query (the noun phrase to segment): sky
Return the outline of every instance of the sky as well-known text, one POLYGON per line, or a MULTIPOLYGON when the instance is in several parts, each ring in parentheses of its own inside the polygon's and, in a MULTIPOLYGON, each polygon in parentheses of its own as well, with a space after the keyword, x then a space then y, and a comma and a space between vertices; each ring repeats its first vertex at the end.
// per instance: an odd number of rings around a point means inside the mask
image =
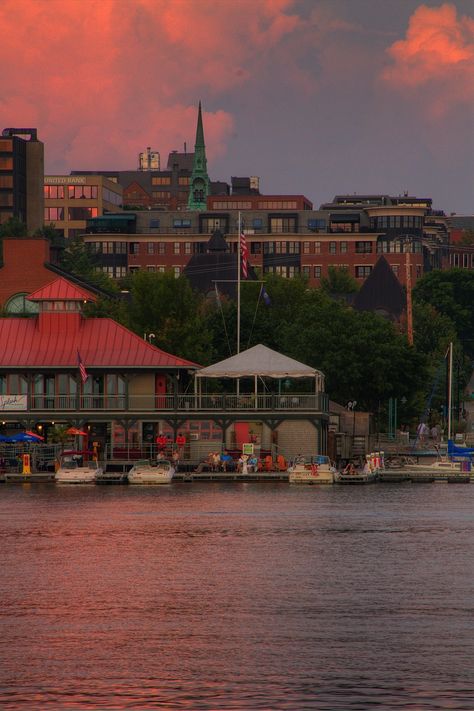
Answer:
POLYGON ((459 214, 474 214, 474 3, 470 0, 443 2, 408 0, 2 0, 0 7, 0 127, 38 127, 38 137, 45 143, 45 174, 66 174, 73 170, 135 170, 139 153, 149 147, 160 152, 164 169, 170 150, 194 150, 198 101, 202 102, 208 170, 211 179, 230 181, 231 176, 259 176, 262 194, 304 194, 318 207, 338 194, 367 193, 403 194, 432 198, 434 208, 459 214))

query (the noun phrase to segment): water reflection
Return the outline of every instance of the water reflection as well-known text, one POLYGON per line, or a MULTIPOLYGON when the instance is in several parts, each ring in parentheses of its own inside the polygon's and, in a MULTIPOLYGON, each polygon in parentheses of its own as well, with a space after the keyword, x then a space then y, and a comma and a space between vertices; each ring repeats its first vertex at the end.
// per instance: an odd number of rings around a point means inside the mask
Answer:
POLYGON ((474 487, 437 486, 427 487, 386 486, 293 490, 282 484, 248 485, 215 483, 139 489, 123 487, 2 487, 0 500, 1 574, 0 582, 2 646, 0 700, 1 709, 292 709, 474 709, 472 666, 473 639, 472 550, 474 487))

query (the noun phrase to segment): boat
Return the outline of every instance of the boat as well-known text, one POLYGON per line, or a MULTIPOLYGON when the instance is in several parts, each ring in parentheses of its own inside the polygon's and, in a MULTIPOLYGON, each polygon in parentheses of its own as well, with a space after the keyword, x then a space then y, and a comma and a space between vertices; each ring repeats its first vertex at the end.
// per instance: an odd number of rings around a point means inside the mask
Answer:
POLYGON ((171 483, 175 470, 172 464, 169 460, 163 459, 161 460, 139 460, 134 464, 128 473, 128 480, 129 484, 167 484, 171 483))
POLYGON ((93 452, 68 452, 61 454, 59 462, 59 466, 55 474, 55 482, 62 484, 80 484, 95 483, 98 476, 102 474, 102 469, 98 464, 97 460, 93 458, 93 452))
POLYGON ((377 480, 379 475, 379 468, 372 468, 367 462, 364 467, 360 470, 353 467, 344 470, 335 474, 335 482, 342 484, 364 484, 373 482, 377 480))
POLYGON ((306 457, 299 455, 294 461, 287 470, 290 484, 305 484, 309 485, 322 484, 334 484, 336 471, 332 466, 329 457, 322 455, 318 455, 310 457, 306 457))

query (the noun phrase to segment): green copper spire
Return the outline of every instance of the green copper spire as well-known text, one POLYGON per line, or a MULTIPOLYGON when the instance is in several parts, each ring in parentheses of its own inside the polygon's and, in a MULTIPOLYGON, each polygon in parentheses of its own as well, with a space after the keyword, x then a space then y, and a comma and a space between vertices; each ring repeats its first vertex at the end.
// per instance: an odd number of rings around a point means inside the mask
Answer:
POLYGON ((193 168, 190 185, 190 189, 188 201, 188 208, 192 210, 207 210, 207 205, 206 199, 209 193, 209 178, 207 172, 207 162, 205 150, 204 136, 201 107, 201 101, 199 103, 197 129, 196 130, 196 137, 193 168))

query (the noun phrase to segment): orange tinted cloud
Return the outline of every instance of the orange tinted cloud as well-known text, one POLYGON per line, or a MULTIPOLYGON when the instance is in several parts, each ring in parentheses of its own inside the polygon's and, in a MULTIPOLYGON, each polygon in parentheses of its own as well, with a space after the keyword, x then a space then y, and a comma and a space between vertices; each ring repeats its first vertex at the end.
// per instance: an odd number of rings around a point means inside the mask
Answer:
POLYGON ((474 93, 474 20, 468 17, 458 16, 456 9, 452 4, 444 4, 437 8, 430 8, 424 5, 420 6, 411 17, 405 39, 396 42, 387 50, 393 62, 381 75, 384 80, 399 89, 407 88, 412 89, 430 84, 433 89, 440 94, 446 91, 450 101, 472 100, 474 93))
POLYGON ((101 167, 135 167, 138 152, 149 145, 160 151, 164 160, 169 149, 182 149, 184 141, 193 150, 198 99, 203 98, 206 143, 210 160, 223 153, 234 128, 234 116, 223 110, 209 111, 208 103, 222 91, 238 87, 250 77, 256 65, 299 25, 299 17, 289 14, 294 0, 240 0, 236 3, 207 0, 89 0, 85 3, 74 0, 3 0, 0 4, 0 62, 3 68, 0 80, 0 113, 3 126, 38 126, 40 138, 46 143, 46 169, 62 170, 101 167))

